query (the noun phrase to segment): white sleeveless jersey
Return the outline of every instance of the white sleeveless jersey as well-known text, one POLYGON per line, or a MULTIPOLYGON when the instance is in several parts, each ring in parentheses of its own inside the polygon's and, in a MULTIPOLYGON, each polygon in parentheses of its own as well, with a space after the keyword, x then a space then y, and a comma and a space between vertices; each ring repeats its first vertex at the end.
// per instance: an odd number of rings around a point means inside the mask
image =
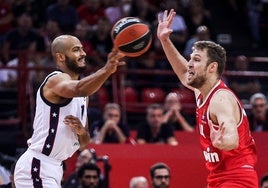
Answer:
POLYGON ((49 74, 41 85, 37 92, 36 101, 36 107, 35 116, 33 124, 33 134, 31 138, 27 141, 30 149, 44 154, 52 158, 57 160, 62 161, 72 156, 74 152, 78 150, 80 146, 77 134, 69 127, 63 123, 64 118, 68 115, 72 115, 79 118, 84 127, 86 125, 87 115, 87 97, 78 97, 72 98, 63 104, 54 104, 45 99, 43 95, 43 88, 48 78, 56 74, 61 73, 60 71, 55 71, 49 74))

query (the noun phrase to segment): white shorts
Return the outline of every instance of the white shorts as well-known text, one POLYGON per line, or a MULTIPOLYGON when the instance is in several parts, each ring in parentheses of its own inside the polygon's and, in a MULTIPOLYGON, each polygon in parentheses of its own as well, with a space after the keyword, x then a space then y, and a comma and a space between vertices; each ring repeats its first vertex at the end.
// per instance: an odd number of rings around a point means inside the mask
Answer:
POLYGON ((63 175, 63 169, 62 162, 58 161, 38 152, 28 149, 18 160, 16 164, 14 175, 15 184, 16 188, 60 188, 61 186, 61 182, 63 175))

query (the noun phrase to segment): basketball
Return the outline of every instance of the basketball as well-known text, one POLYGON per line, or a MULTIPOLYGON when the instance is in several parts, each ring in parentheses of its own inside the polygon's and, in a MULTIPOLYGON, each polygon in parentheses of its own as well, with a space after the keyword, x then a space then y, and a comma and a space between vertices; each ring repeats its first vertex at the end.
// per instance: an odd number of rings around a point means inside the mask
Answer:
POLYGON ((111 32, 111 36, 113 41, 114 47, 118 49, 126 56, 131 57, 135 57, 139 56, 143 54, 150 48, 152 40, 152 35, 148 25, 142 22, 139 18, 135 17, 125 17, 116 22, 113 27, 111 32))

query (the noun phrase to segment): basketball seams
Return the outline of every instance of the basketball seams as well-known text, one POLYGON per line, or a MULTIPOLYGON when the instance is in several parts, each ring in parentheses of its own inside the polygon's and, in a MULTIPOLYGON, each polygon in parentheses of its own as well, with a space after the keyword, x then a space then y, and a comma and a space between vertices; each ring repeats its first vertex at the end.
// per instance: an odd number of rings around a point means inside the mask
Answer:
POLYGON ((138 38, 135 38, 135 40, 130 41, 120 45, 118 45, 118 49, 119 48, 126 45, 130 44, 139 40, 143 38, 147 35, 151 33, 152 32, 148 31, 142 35, 138 38))
POLYGON ((150 47, 152 42, 152 34, 148 25, 142 22, 139 18, 133 17, 125 17, 118 21, 113 27, 111 32, 111 36, 114 44, 114 47, 117 48, 128 57, 136 57, 141 55, 147 51, 150 47))
POLYGON ((113 26, 112 31, 113 31, 112 36, 113 40, 114 39, 118 36, 117 35, 130 26, 138 24, 142 25, 141 24, 143 23, 135 22, 137 23, 130 22, 122 26, 120 30, 118 31, 120 32, 115 32, 114 28, 115 30, 115 26, 113 26))
POLYGON ((124 54, 129 57, 136 57, 141 55, 147 51, 150 47, 152 42, 152 38, 150 36, 149 41, 150 42, 146 43, 148 45, 143 45, 146 47, 140 50, 133 50, 133 48, 129 47, 126 46, 126 45, 119 47, 120 52, 121 51, 123 51, 124 54))
POLYGON ((144 24, 140 23, 135 23, 130 26, 126 27, 120 31, 114 39, 115 46, 122 46, 118 44, 120 44, 124 45, 125 44, 131 43, 133 41, 137 40, 150 32, 148 26, 144 24), (130 34, 130 32, 135 31, 138 26, 139 28, 138 33, 137 31, 135 36, 134 34, 130 34))
POLYGON ((141 23, 140 19, 136 17, 126 17, 124 18, 123 18, 117 21, 114 25, 112 29, 111 35, 112 39, 117 38, 115 37, 119 34, 117 33, 120 33, 123 27, 124 30, 124 28, 136 23, 141 23))

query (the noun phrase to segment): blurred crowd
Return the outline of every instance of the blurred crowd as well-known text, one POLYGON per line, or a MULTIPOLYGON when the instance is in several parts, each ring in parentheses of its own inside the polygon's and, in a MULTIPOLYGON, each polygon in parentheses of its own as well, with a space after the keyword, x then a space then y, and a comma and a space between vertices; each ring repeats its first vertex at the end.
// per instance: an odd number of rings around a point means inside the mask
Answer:
MULTIPOLYGON (((4 65, 16 57, 17 50, 29 50, 28 56, 35 52, 48 52, 50 49, 50 43, 55 37, 61 34, 74 34, 81 40, 87 53, 90 66, 98 67, 104 64, 106 56, 113 46, 110 34, 113 24, 120 19, 127 16, 131 16, 138 17, 150 26, 154 39, 149 55, 161 55, 162 51, 158 41, 155 36, 155 32, 157 21, 157 15, 163 13, 163 10, 174 8, 177 14, 171 29, 174 31, 171 37, 178 49, 183 52, 185 56, 189 56, 191 49, 191 44, 197 40, 217 40, 217 34, 220 33, 219 28, 225 26, 216 24, 217 20, 214 17, 216 4, 209 0, 182 0, 178 1, 170 0, 111 0, 52 0, 48 1, 24 0, 13 1, 7 0, 0 0, 0 13, 0 48, 3 52, 1 60, 4 65)), ((245 1, 233 0, 219 2, 218 4, 223 4, 227 9, 222 12, 222 17, 226 16, 226 12, 230 10, 235 17, 239 17, 242 23, 238 23, 237 27, 242 27, 247 24, 247 30, 244 31, 251 40, 252 47, 257 47, 261 46, 262 37, 260 30, 260 21, 265 19, 264 9, 265 5, 262 1, 249 0, 245 1)), ((40 57, 28 57, 28 59, 35 61, 40 61, 40 57)), ((168 66, 157 62, 154 68, 164 68, 158 66, 168 66)), ((140 66, 150 66, 144 65, 141 61, 140 66)))
MULTIPOLYGON (((89 108, 89 112, 91 143, 115 143, 144 144, 149 143, 179 145, 174 131, 182 131, 193 132, 195 128, 194 112, 185 107, 185 104, 194 104, 193 98, 174 76, 167 74, 149 74, 156 70, 172 70, 165 58, 160 44, 156 36, 157 16, 162 14, 165 9, 175 9, 176 13, 175 21, 172 26, 173 32, 170 38, 185 57, 189 58, 193 43, 199 40, 210 40, 220 42, 228 48, 228 37, 223 40, 218 34, 226 31, 225 25, 221 25, 220 21, 215 20, 215 4, 224 4, 224 15, 234 16, 235 21, 239 20, 237 27, 241 26, 248 41, 247 50, 259 50, 266 47, 267 36, 262 34, 262 28, 268 28, 267 15, 267 1, 255 0, 230 0, 226 1, 200 0, 0 0, 0 88, 17 88, 17 82, 21 78, 16 69, 22 65, 31 68, 37 68, 38 71, 31 71, 26 77, 33 86, 33 92, 43 79, 49 69, 56 69, 50 54, 50 46, 53 39, 62 34, 72 34, 79 38, 83 45, 86 53, 89 70, 95 70, 105 65, 107 54, 112 50, 111 27, 120 19, 127 16, 138 17, 150 26, 153 38, 153 42, 148 52, 139 57, 126 59, 127 63, 125 69, 136 70, 143 70, 144 72, 124 75, 125 96, 128 102, 137 103, 140 99, 147 104, 139 122, 132 121, 131 116, 126 120, 122 111, 123 104, 111 100, 111 85, 109 81, 99 90, 98 95, 103 95, 100 101, 102 109, 89 108), (151 100, 152 93, 159 99, 151 100)), ((265 79, 253 76, 249 77, 226 76, 225 81, 242 100, 246 104, 250 106, 248 112, 252 131, 268 131, 267 97, 268 89, 265 79)), ((247 72, 252 71, 268 71, 268 65, 252 64, 246 52, 242 49, 234 54, 234 59, 227 64, 227 71, 247 72)), ((85 179, 87 171, 89 179, 97 181, 101 180, 101 175, 98 168, 92 164, 80 165, 69 183, 74 184, 85 179)), ((167 178, 160 176, 160 180, 169 180, 169 169, 167 178)), ((85 154, 81 152, 81 158, 85 154)), ((6 176, 6 182, 10 182, 6 176)), ((137 177, 144 182, 143 178, 137 177)), ((130 185, 134 184, 135 179, 130 185)))
MULTIPOLYGON (((166 93, 180 85, 177 79, 173 75, 149 74, 156 70, 172 70, 164 56, 161 46, 156 36, 157 16, 162 14, 165 9, 175 9, 176 13, 175 21, 172 26, 173 32, 171 37, 177 49, 181 51, 185 57, 189 58, 191 52, 191 48, 194 42, 200 40, 212 40, 221 43, 227 50, 229 55, 240 56, 245 58, 236 61, 243 61, 240 65, 247 61, 248 67, 241 71, 251 70, 250 63, 247 57, 247 52, 253 50, 260 51, 261 47, 265 47, 266 41, 261 28, 265 28, 267 23, 267 2, 259 0, 249 0, 245 1, 239 0, 218 1, 206 0, 181 0, 177 1, 173 0, 52 0, 48 1, 42 0, 18 0, 14 1, 6 0, 0 0, 0 65, 4 66, 9 69, 1 69, 0 80, 0 86, 5 87, 17 87, 17 81, 20 77, 14 68, 23 65, 30 69, 37 69, 39 72, 32 71, 26 75, 34 87, 39 85, 46 73, 38 68, 43 68, 51 69, 55 68, 50 52, 50 44, 55 37, 64 34, 72 34, 79 38, 82 43, 87 54, 88 70, 96 70, 105 64, 107 55, 113 47, 113 43, 111 37, 111 28, 119 19, 129 16, 137 17, 149 25, 153 36, 153 41, 151 46, 147 53, 137 58, 126 58, 127 64, 123 69, 134 70, 142 70, 146 72, 131 74, 124 76, 125 85, 133 87, 139 91, 147 87, 161 87, 166 93), (227 38, 223 39, 220 34, 235 32, 231 25, 225 25, 226 20, 231 23, 237 21, 235 26, 242 31, 239 35, 243 35, 250 41, 243 40, 243 49, 237 49, 233 50, 237 54, 232 54, 232 50, 228 50, 229 46, 227 38), (231 21, 229 17, 235 18, 231 21)), ((261 88, 257 81, 251 81, 252 85, 252 92, 266 92, 267 87, 261 88)), ((227 70, 238 70, 241 68, 233 62, 228 62, 227 70)), ((229 81, 233 88, 239 88, 233 82, 232 77, 229 81)), ((268 68, 261 65, 259 70, 268 70, 268 68)), ((111 89, 111 85, 107 81, 106 85, 111 89)), ((139 92, 137 98, 142 97, 139 92)), ((249 98, 248 94, 245 98, 249 98)))
MULTIPOLYGON (((120 74, 116 81, 124 85, 124 94, 118 89, 116 93, 117 99, 115 101, 114 89, 109 79, 97 93, 91 97, 91 104, 98 103, 97 109, 89 108, 89 115, 91 123, 95 122, 90 131, 92 135, 99 131, 106 120, 110 114, 106 114, 106 110, 111 108, 119 111, 123 109, 132 112, 142 112, 134 108, 128 109, 128 105, 140 102, 147 104, 143 109, 142 119, 149 118, 150 110, 145 111, 149 104, 156 103, 163 105, 159 108, 162 113, 168 112, 160 122, 169 123, 178 130, 192 131, 195 123, 192 117, 194 112, 186 106, 195 103, 193 97, 179 82, 173 74, 162 74, 154 71, 170 71, 171 67, 164 56, 161 46, 156 36, 157 16, 163 14, 164 9, 175 9, 176 15, 172 26, 173 32, 171 37, 176 47, 185 57, 189 58, 193 43, 199 40, 209 40, 226 43, 218 38, 218 34, 226 31, 225 25, 218 20, 216 15, 222 14, 223 18, 228 20, 228 16, 234 16, 232 21, 239 20, 237 26, 245 29, 243 34, 250 40, 250 46, 245 47, 249 49, 259 49, 264 46, 264 39, 260 29, 265 25, 267 2, 259 0, 234 0, 222 1, 202 0, 78 0, 18 0, 14 1, 6 0, 0 0, 0 65, 0 88, 17 88, 22 79, 32 87, 25 90, 30 97, 30 101, 34 101, 34 92, 49 70, 56 68, 50 53, 50 45, 53 39, 62 34, 72 34, 79 38, 87 55, 88 70, 93 71, 103 66, 106 61, 107 55, 112 50, 111 28, 119 19, 129 16, 137 17, 150 26, 153 38, 152 44, 148 52, 138 58, 126 58, 127 64, 123 69, 136 70, 136 73, 120 74), (172 98, 178 94, 181 104, 174 105, 170 110, 166 109, 168 105, 164 103, 172 98), (218 5, 225 8, 221 13, 216 13, 218 5), (118 102, 118 104, 112 104, 108 109, 103 107, 108 103, 118 102), (24 72, 23 66, 37 71, 24 72), (175 124, 178 119, 181 125, 175 124)), ((224 80, 242 100, 246 104, 250 105, 250 97, 256 93, 262 93, 267 97, 268 87, 264 77, 250 76, 242 76, 248 71, 268 71, 268 65, 250 62, 250 57, 242 50, 235 54, 232 60, 228 59, 226 71, 236 71, 236 75, 227 75, 224 80), (242 73, 240 78, 237 73, 242 73)), ((120 112, 117 123, 121 117, 123 123, 130 123, 130 129, 138 129, 140 121, 136 123, 137 117, 126 116, 125 112, 120 112)), ((124 124, 119 126, 124 130, 116 132, 120 142, 125 142, 130 134, 124 124)), ((104 127, 107 132, 115 125, 107 122, 104 127)), ((113 136, 106 138, 101 133, 101 140, 116 140, 113 136)), ((145 133, 139 133, 138 136, 143 136, 143 143, 147 140, 145 133)), ((229 55, 227 44, 226 48, 229 55)))

